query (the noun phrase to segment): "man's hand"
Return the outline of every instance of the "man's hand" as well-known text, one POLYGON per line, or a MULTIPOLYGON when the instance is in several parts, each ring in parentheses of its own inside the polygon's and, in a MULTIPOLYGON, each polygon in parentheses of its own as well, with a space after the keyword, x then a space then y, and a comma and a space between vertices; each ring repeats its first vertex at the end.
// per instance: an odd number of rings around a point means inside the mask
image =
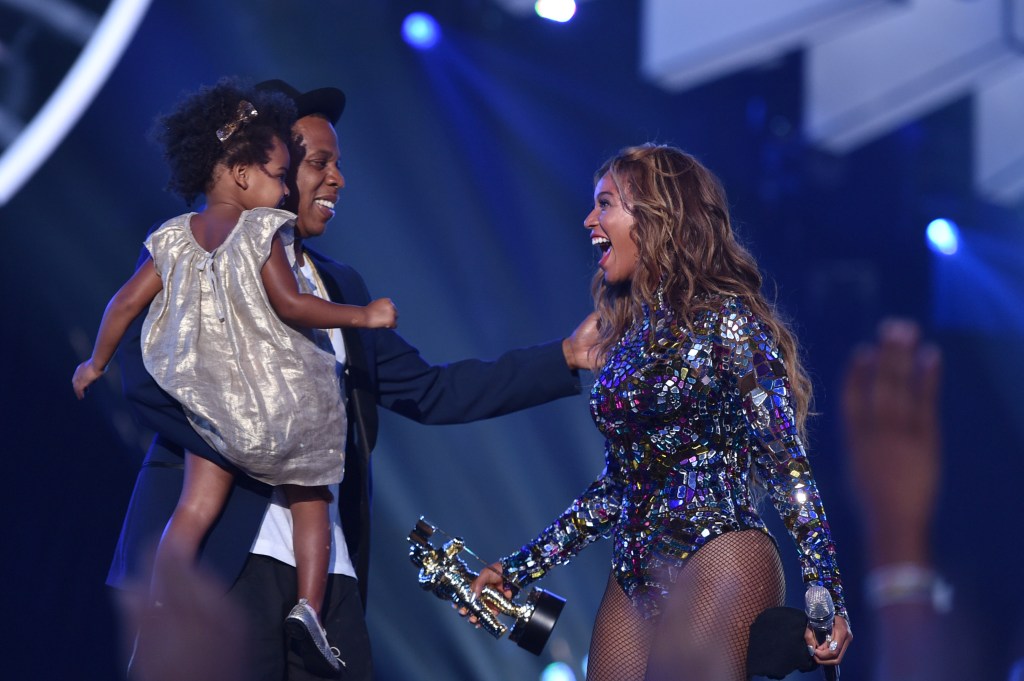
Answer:
POLYGON ((597 355, 596 346, 599 338, 598 329, 598 312, 592 312, 578 325, 571 335, 563 340, 562 347, 566 362, 571 370, 587 370, 595 372, 601 368, 598 363, 600 359, 597 355))

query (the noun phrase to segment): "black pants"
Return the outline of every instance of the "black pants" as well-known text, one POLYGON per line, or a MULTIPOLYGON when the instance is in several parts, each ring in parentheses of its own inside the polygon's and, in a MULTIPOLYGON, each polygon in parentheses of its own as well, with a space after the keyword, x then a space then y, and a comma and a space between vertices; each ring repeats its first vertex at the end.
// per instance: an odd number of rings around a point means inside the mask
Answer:
MULTIPOLYGON (((229 592, 229 597, 245 611, 250 638, 248 654, 254 681, 319 681, 324 678, 306 671, 300 658, 289 644, 284 627, 284 619, 297 601, 297 576, 294 568, 270 557, 250 554, 241 574, 229 592)), ((339 575, 329 575, 324 606, 321 617, 329 642, 340 650, 340 657, 346 664, 341 677, 345 681, 371 681, 373 676, 370 645, 363 607, 355 578, 339 575)))

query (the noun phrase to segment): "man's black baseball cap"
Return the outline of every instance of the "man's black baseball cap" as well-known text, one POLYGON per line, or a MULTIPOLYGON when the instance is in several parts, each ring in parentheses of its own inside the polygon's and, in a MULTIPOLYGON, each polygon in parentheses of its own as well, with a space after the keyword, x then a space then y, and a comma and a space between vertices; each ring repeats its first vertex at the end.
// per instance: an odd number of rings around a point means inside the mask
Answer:
POLYGON ((296 105, 298 118, 313 114, 323 114, 334 126, 339 119, 345 107, 346 97, 343 91, 337 88, 329 87, 315 89, 304 93, 280 79, 274 79, 258 83, 255 87, 259 90, 267 90, 281 93, 291 98, 296 105))

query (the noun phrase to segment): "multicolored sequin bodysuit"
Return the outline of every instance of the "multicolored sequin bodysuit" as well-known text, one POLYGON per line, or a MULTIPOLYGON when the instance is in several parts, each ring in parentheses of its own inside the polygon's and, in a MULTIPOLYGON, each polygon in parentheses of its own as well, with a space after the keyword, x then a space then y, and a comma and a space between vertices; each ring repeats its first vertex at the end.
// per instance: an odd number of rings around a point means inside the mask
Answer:
POLYGON ((632 327, 614 347, 592 390, 591 412, 606 440, 606 469, 558 519, 530 543, 501 561, 506 582, 521 587, 541 577, 554 565, 564 563, 601 535, 614 538, 613 571, 619 584, 645 618, 657 615, 660 601, 687 558, 710 540, 729 531, 757 529, 768 533, 751 496, 751 478, 755 470, 798 547, 804 582, 823 584, 833 596, 837 614, 846 614, 834 547, 822 504, 793 416, 789 380, 770 332, 739 298, 729 298, 715 309, 697 313, 692 332, 678 323, 670 310, 656 310, 632 327))

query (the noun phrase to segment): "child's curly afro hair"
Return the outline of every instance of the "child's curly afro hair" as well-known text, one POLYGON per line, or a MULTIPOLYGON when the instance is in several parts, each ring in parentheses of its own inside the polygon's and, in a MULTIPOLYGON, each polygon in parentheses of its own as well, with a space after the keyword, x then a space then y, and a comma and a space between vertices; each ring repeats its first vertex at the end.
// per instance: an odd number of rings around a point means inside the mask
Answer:
POLYGON ((268 162, 275 136, 287 145, 291 136, 291 127, 296 118, 295 103, 288 97, 278 92, 260 91, 237 78, 223 78, 213 87, 206 87, 184 97, 172 112, 156 119, 151 135, 162 147, 172 173, 166 188, 182 197, 190 208, 198 196, 209 189, 217 163, 232 167, 239 164, 260 164, 268 162), (218 138, 217 131, 238 118, 239 105, 243 100, 252 103, 258 114, 236 127, 234 132, 223 142, 218 138))

